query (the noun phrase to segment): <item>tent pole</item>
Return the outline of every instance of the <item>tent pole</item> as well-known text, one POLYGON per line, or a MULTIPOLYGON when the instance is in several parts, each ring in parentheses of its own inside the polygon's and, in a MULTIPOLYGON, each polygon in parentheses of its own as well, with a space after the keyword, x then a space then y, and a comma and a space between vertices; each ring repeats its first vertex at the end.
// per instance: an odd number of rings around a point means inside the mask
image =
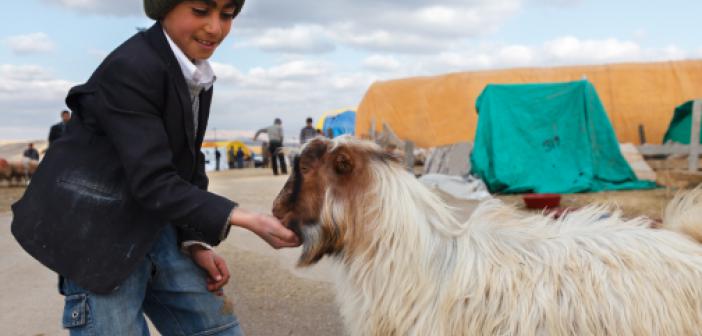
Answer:
POLYGON ((639 125, 638 129, 639 133, 639 138, 641 146, 642 145, 646 143, 646 141, 644 125, 640 124, 639 125))
POLYGON ((698 171, 700 137, 700 124, 702 117, 702 100, 698 99, 693 102, 692 115, 692 122, 690 140, 690 148, 688 166, 689 171, 694 172, 698 171))

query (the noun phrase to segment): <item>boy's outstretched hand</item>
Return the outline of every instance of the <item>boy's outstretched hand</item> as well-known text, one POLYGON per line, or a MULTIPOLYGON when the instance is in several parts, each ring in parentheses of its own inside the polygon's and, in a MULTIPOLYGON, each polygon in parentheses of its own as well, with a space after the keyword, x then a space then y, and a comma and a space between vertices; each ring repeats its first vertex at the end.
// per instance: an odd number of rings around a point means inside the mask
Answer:
POLYGON ((230 219, 230 224, 247 229, 255 233, 273 247, 277 249, 287 247, 298 247, 301 243, 299 238, 290 230, 282 225, 282 223, 275 217, 258 213, 252 212, 239 208, 235 208, 232 212, 230 219))
POLYGON ((222 295, 224 293, 220 290, 230 280, 230 274, 224 259, 211 250, 197 244, 189 247, 189 251, 192 259, 196 264, 207 272, 207 290, 218 295, 222 295))

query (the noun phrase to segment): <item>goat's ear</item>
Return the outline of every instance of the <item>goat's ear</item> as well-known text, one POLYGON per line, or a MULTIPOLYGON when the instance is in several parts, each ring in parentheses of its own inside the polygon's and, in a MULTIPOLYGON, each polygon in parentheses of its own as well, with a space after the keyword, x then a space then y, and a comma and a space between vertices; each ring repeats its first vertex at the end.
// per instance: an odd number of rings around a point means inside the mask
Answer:
POLYGON ((354 164, 350 156, 346 153, 342 151, 336 154, 333 162, 334 170, 337 174, 342 175, 347 175, 354 171, 354 164))

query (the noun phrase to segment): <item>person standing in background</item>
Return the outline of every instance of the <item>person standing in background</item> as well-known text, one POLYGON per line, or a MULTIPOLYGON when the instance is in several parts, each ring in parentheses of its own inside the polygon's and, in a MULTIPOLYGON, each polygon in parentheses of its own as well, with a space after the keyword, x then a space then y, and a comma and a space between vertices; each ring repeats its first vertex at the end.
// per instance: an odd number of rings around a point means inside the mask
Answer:
POLYGON ((278 149, 282 147, 283 141, 283 132, 281 119, 275 118, 273 125, 261 129, 257 131, 253 139, 255 142, 261 133, 268 133, 269 145, 268 147, 271 157, 272 168, 274 175, 278 175, 278 164, 280 164, 282 174, 287 174, 287 168, 284 156, 278 149))
POLYGON ((34 148, 33 143, 29 143, 27 149, 23 152, 23 156, 24 158, 36 161, 40 160, 39 159, 39 155, 38 151, 34 148))
POLYGON ((234 169, 235 167, 235 156, 233 148, 233 146, 230 146, 227 150, 227 157, 228 165, 228 169, 234 169))
POLYGON ((218 171, 220 170, 220 167, 221 153, 217 147, 215 147, 215 166, 216 164, 215 170, 218 171))
POLYGON ((317 130, 312 126, 313 120, 312 118, 308 117, 306 120, 306 126, 301 129, 300 134, 300 144, 302 145, 304 144, 313 138, 317 136, 317 130))
POLYGON ((48 138, 49 146, 57 139, 64 135, 67 129, 67 125, 71 118, 71 113, 67 110, 63 110, 60 115, 62 121, 52 126, 50 129, 49 137, 48 138))
POLYGON ((242 147, 239 147, 236 153, 236 159, 237 169, 242 169, 244 168, 244 164, 245 154, 242 147))

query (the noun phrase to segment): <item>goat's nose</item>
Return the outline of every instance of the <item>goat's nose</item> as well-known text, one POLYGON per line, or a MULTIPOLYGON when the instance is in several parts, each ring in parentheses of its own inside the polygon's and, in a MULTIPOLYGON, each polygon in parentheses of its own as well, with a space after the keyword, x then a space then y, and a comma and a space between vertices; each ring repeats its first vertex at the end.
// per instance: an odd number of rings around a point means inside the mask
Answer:
POLYGON ((279 196, 275 199, 273 203, 272 212, 273 216, 281 220, 286 212, 284 206, 283 207, 284 202, 281 200, 284 198, 283 195, 284 191, 283 190, 279 196))

